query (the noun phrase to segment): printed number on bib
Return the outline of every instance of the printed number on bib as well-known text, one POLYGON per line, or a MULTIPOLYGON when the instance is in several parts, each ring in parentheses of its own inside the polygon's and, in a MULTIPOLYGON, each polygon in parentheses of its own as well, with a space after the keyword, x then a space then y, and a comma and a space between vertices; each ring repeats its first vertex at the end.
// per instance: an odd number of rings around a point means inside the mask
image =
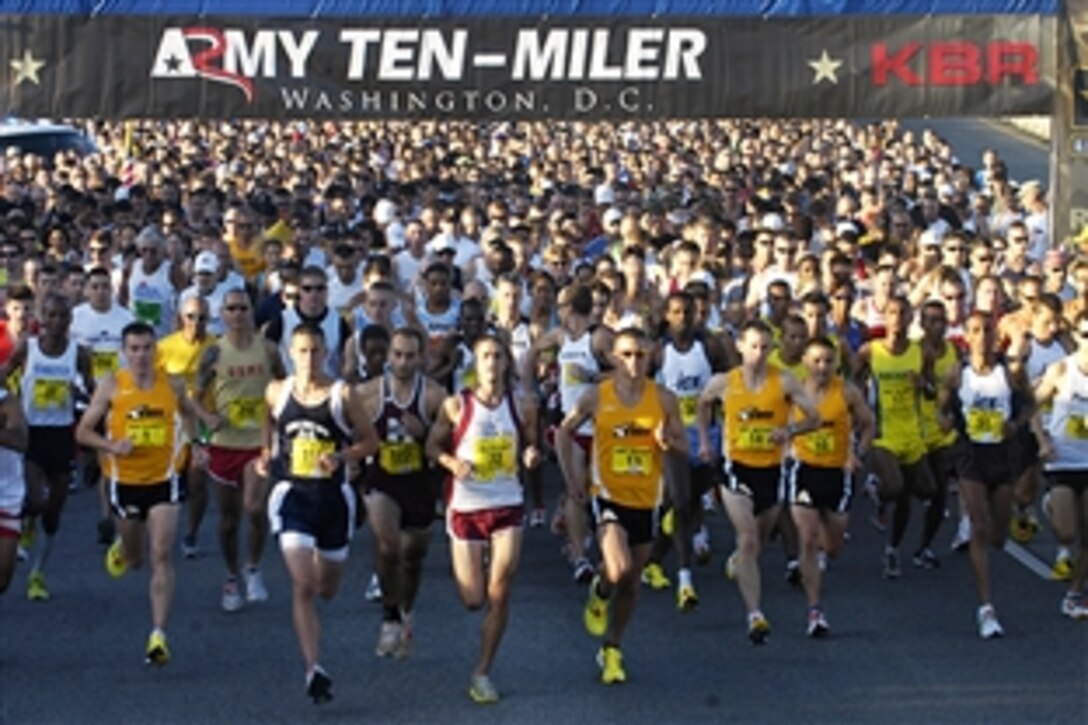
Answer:
POLYGON ((818 430, 812 432, 805 436, 805 441, 809 450, 814 454, 819 456, 832 454, 836 451, 835 438, 831 431, 818 430))
POLYGON ((260 398, 240 398, 230 401, 228 407, 228 419, 231 426, 240 429, 255 429, 260 427, 261 419, 264 413, 264 400, 260 398))
POLYGON ((70 380, 41 378, 34 381, 32 393, 34 407, 38 409, 52 409, 63 408, 68 404, 70 380))
POLYGON ((1088 414, 1071 414, 1067 417, 1065 429, 1066 434, 1069 438, 1081 440, 1088 440, 1088 414))
POLYGON ((93 375, 97 380, 108 374, 115 372, 119 369, 119 353, 116 351, 95 351, 91 353, 92 369, 93 375))
POLYGON ((132 443, 134 448, 163 447, 167 445, 167 423, 162 420, 152 419, 148 420, 130 420, 126 422, 125 435, 132 443))
POLYGON ((690 427, 695 425, 697 417, 698 397, 692 396, 678 398, 682 422, 685 427, 690 427))
POLYGON ((612 473, 630 475, 644 475, 649 473, 652 465, 652 448, 644 446, 620 446, 613 449, 611 460, 612 473))
POLYGON ((399 443, 384 442, 380 444, 379 453, 379 462, 383 470, 391 474, 403 474, 422 470, 422 456, 419 444, 413 440, 399 443))
POLYGON ((302 478, 321 478, 326 475, 319 463, 323 456, 335 453, 335 443, 331 441, 300 437, 292 439, 290 455, 290 473, 293 477, 302 478))
POLYGON ((972 408, 967 411, 967 433, 969 438, 974 441, 997 441, 1002 439, 1004 420, 1001 411, 972 408))
POLYGON ((489 481, 501 476, 511 476, 516 473, 515 450, 514 439, 509 436, 476 439, 474 462, 474 478, 483 481, 489 481))
POLYGON ((742 425, 738 428, 737 445, 739 450, 748 451, 772 451, 777 447, 772 437, 774 428, 770 426, 742 425))

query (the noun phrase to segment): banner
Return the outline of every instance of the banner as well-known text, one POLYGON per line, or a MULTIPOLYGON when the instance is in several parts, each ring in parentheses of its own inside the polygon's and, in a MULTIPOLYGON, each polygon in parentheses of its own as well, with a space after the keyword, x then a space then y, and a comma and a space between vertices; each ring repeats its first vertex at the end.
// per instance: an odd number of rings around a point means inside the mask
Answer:
POLYGON ((19 116, 332 118, 631 119, 690 117, 816 117, 993 116, 1050 112, 1055 84, 1055 17, 1021 16, 779 18, 617 17, 551 19, 503 17, 408 21, 403 18, 300 19, 134 16, 42 16, 1 16, 0 109, 19 116))
POLYGON ((1088 232, 1088 7, 1082 3, 1068 2, 1067 8, 1068 15, 1061 17, 1057 44, 1059 81, 1051 129, 1051 164, 1052 238, 1055 243, 1062 243, 1082 233, 1088 232))

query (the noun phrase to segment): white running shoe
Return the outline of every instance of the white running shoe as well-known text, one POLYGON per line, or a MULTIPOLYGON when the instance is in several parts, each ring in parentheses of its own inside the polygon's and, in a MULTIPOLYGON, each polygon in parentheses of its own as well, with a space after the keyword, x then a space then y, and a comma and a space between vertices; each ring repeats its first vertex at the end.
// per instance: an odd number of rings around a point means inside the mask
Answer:
POLYGON ((693 553, 697 562, 701 564, 706 564, 711 559, 710 539, 709 532, 704 524, 693 536, 693 543, 692 541, 693 553))
POLYGON ((253 568, 247 568, 244 572, 246 595, 246 601, 253 603, 264 602, 268 600, 269 594, 259 569, 253 568))
POLYGON ((1088 620, 1088 601, 1081 595, 1073 593, 1067 593, 1063 598, 1061 606, 1061 613, 1065 616, 1069 617, 1075 620, 1088 620))
POLYGON ((1004 631, 996 616, 995 610, 992 605, 986 604, 979 608, 977 616, 980 637, 984 639, 1000 638, 1004 635, 1004 631))
POLYGON ((371 577, 365 592, 364 597, 367 602, 380 602, 382 598, 382 591, 379 579, 375 572, 371 577))
POLYGON ((971 527, 969 518, 965 517, 961 517, 954 537, 950 547, 952 551, 963 551, 969 546, 971 535, 971 527))
POLYGON ((389 621, 384 621, 381 626, 378 641, 375 650, 375 654, 379 657, 392 656, 400 644, 403 626, 401 622, 389 621))
POLYGON ((240 611, 244 606, 244 600, 241 593, 237 579, 233 577, 228 577, 223 586, 221 605, 223 610, 228 613, 240 611))

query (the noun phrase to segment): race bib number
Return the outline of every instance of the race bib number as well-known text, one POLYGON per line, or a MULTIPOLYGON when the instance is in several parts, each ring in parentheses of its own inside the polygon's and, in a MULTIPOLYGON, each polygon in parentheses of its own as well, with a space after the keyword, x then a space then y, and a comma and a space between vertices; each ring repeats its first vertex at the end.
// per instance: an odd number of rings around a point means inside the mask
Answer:
POLYGON ((388 473, 396 475, 405 474, 422 470, 422 453, 419 444, 413 440, 399 443, 387 442, 381 442, 379 449, 379 463, 382 469, 388 473))
POLYGON ((515 446, 513 436, 501 436, 489 438, 479 438, 476 442, 474 460, 474 478, 483 481, 489 481, 501 476, 511 477, 516 473, 515 446))
POLYGON ((744 451, 772 451, 777 447, 772 437, 774 429, 772 426, 747 425, 743 424, 738 428, 737 443, 738 449, 744 451))
POLYGON ((32 392, 33 407, 40 410, 60 409, 66 407, 69 401, 70 381, 58 379, 39 378, 34 381, 32 392))
POLYGON ((807 434, 804 438, 807 447, 812 454, 819 456, 831 455, 836 452, 835 437, 831 431, 818 430, 807 434))
POLYGON ((335 445, 333 441, 299 437, 292 440, 290 455, 290 475, 297 478, 322 478, 327 475, 320 466, 319 463, 323 456, 335 454, 335 445))
POLYGON ((682 422, 685 427, 691 427, 695 425, 697 417, 698 400, 698 396, 689 396, 685 397, 680 397, 678 400, 682 422))
POLYGON ((985 442, 999 441, 1003 438, 1004 417, 1000 411, 972 408, 967 411, 967 433, 969 438, 974 441, 985 442))
POLYGON ((147 420, 127 420, 125 428, 125 435, 132 443, 134 448, 166 447, 167 441, 167 424, 162 420, 153 419, 147 420))
POLYGON ((162 319, 163 306, 160 302, 144 300, 135 300, 132 311, 137 320, 155 326, 159 325, 162 319))
POLYGON ((92 372, 95 379, 99 379, 118 370, 120 366, 119 359, 119 353, 116 351, 95 351, 91 353, 92 372))
POLYGON ((261 398, 240 398, 230 401, 228 408, 228 420, 231 426, 238 429, 246 429, 250 430, 259 428, 265 409, 265 401, 261 398))
POLYGON ((651 448, 644 446, 619 446, 613 449, 611 460, 611 469, 613 473, 624 475, 646 475, 650 472, 653 460, 652 458, 653 452, 651 448))
POLYGON ((1088 414, 1069 414, 1066 420, 1065 430, 1068 437, 1073 439, 1084 440, 1088 440, 1088 414))

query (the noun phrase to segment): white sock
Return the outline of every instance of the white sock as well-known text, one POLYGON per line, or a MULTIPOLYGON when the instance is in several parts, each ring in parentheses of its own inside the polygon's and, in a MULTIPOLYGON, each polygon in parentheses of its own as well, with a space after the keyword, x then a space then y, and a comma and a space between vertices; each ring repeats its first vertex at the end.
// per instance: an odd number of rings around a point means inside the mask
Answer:
POLYGON ((687 568, 681 568, 678 573, 679 586, 692 586, 692 579, 691 570, 687 568))
POLYGON ((1056 556, 1057 560, 1067 560, 1071 559, 1071 553, 1069 547, 1063 546, 1057 546, 1057 554, 1056 556))

